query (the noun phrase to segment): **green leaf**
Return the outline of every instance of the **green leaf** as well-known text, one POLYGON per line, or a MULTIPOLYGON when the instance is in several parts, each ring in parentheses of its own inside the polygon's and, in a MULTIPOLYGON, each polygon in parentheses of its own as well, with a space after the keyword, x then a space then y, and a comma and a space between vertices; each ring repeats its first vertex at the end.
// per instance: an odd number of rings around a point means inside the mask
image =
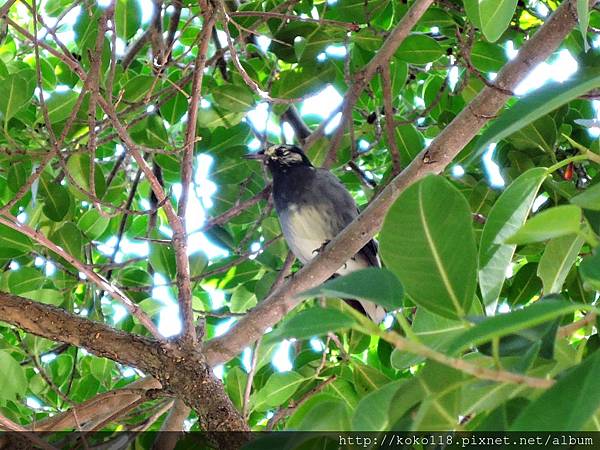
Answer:
MULTIPOLYGON (((49 63, 47 59, 40 58, 40 68, 42 76, 43 86, 44 90, 51 92, 55 89, 57 81, 55 71, 55 67, 49 63)), ((35 69, 35 64, 31 67, 35 69)))
POLYGON ((498 199, 490 211, 482 233, 479 249, 479 268, 478 277, 484 305, 490 305, 496 302, 500 294, 506 275, 506 269, 512 259, 516 246, 505 243, 506 239, 517 231, 525 221, 540 187, 547 174, 546 168, 533 168, 524 173, 511 183, 498 199))
POLYGON ((520 149, 538 148, 548 153, 553 153, 557 136, 557 131, 555 122, 548 114, 536 120, 512 134, 507 139, 515 148, 520 149))
POLYGON ((274 339, 284 339, 289 338, 306 339, 311 337, 325 334, 343 329, 349 328, 355 323, 353 319, 345 314, 338 310, 313 307, 302 311, 283 323, 280 327, 269 336, 274 339))
POLYGON ((586 190, 570 199, 570 202, 583 208, 595 211, 600 211, 600 183, 596 183, 596 184, 587 188, 586 190))
POLYGON ((493 339, 533 327, 561 316, 582 309, 585 305, 573 304, 558 297, 556 298, 545 298, 530 305, 522 309, 515 310, 508 313, 486 318, 454 339, 449 348, 448 353, 455 354, 468 348, 473 345, 480 345, 493 339))
POLYGON ((444 178, 437 176, 427 176, 404 191, 387 213, 380 236, 380 251, 386 266, 398 276, 408 295, 416 304, 433 312, 452 319, 463 316, 469 310, 475 294, 476 280, 476 247, 470 210, 466 199, 444 178))
POLYGON ((528 263, 519 269, 518 271, 511 281, 507 300, 511 306, 518 305, 522 305, 528 303, 534 296, 539 295, 543 287, 540 279, 537 275, 537 271, 538 265, 535 263, 528 263))
POLYGON ((111 385, 111 377, 113 370, 115 367, 115 363, 107 358, 93 358, 90 364, 90 371, 93 376, 99 381, 101 385, 108 387, 111 385))
POLYGON ((571 234, 577 234, 581 228, 582 213, 581 208, 575 205, 562 205, 542 211, 529 220, 514 234, 504 241, 509 244, 520 244, 544 241, 550 239, 571 234))
POLYGON ((79 229, 90 239, 97 239, 105 232, 110 222, 110 218, 102 216, 96 209, 92 208, 85 212, 79 219, 77 224, 79 229))
POLYGON ((577 10, 579 26, 582 36, 584 43, 584 50, 587 52, 589 49, 589 45, 587 37, 587 33, 589 22, 589 7, 590 5, 589 0, 577 0, 577 10))
POLYGON ((24 292, 20 294, 22 297, 42 303, 51 305, 56 306, 60 306, 65 299, 62 293, 54 289, 35 289, 37 290, 24 292))
POLYGON ((67 189, 60 184, 53 181, 50 176, 46 176, 43 174, 39 179, 39 192, 44 200, 44 204, 43 211, 46 216, 53 221, 58 222, 62 221, 70 209, 71 203, 71 198, 67 189))
POLYGON ((141 25, 141 19, 142 13, 140 3, 136 0, 117 0, 115 8, 114 18, 117 36, 122 39, 127 40, 134 36, 141 25))
POLYGON ((362 398, 356 408, 352 420, 352 429, 356 431, 382 431, 390 429, 393 424, 390 421, 390 409, 392 406, 392 401, 400 388, 409 383, 408 380, 402 379, 391 382, 376 390, 371 392, 362 398))
POLYGON ((501 46, 496 44, 492 44, 484 41, 477 41, 473 46, 471 52, 471 61, 474 67, 479 70, 485 72, 499 72, 500 70, 508 60, 505 49, 501 46))
POLYGON ((411 64, 426 64, 434 61, 443 56, 444 52, 442 48, 437 41, 430 37, 425 35, 409 35, 398 48, 395 54, 397 58, 411 64))
POLYGON ((376 0, 365 2, 362 0, 340 0, 328 7, 324 17, 348 22, 363 23, 367 22, 367 18, 371 19, 383 11, 389 2, 389 0, 376 0))
POLYGON ((129 267, 119 272, 118 280, 120 285, 133 287, 142 286, 151 286, 153 282, 152 276, 146 271, 140 268, 134 267, 129 267))
MULTIPOLYGON (((293 423, 293 430, 304 431, 334 431, 338 432, 350 428, 350 411, 346 402, 335 398, 329 395, 313 396, 314 402, 309 403, 310 409, 303 414, 302 418, 293 423)), ((296 445, 297 439, 289 446, 293 449, 296 445)), ((285 448, 287 447, 271 446, 261 448, 285 448)), ((288 427, 291 422, 292 417, 288 423, 288 427)), ((313 446, 307 448, 316 448, 313 446)), ((302 411, 298 410, 298 414, 302 411)))
POLYGON ((294 371, 278 372, 272 374, 267 381, 262 389, 251 396, 251 406, 254 411, 264 411, 269 408, 282 406, 296 391, 306 378, 294 371))
MULTIPOLYGON (((405 62, 392 58, 389 62, 391 91, 392 98, 396 99, 402 92, 405 86, 408 75, 408 66, 405 62)), ((377 87, 379 93, 383 92, 381 77, 377 77, 374 82, 377 87)), ((396 128, 402 128, 402 126, 396 128)))
POLYGON ((160 108, 161 115, 172 125, 179 123, 180 119, 184 116, 187 111, 188 105, 187 99, 185 95, 181 92, 177 92, 174 96, 165 102, 160 108))
POLYGON ((354 384, 355 388, 360 395, 366 394, 378 389, 384 385, 389 383, 390 379, 380 371, 368 365, 362 363, 356 360, 352 360, 354 384))
MULTIPOLYGON (((317 57, 321 52, 325 51, 327 47, 335 42, 333 38, 329 34, 324 32, 320 29, 317 29, 311 33, 302 44, 301 54, 298 59, 303 63, 312 63, 317 60, 317 57)), ((295 43, 296 46, 299 43, 295 43)))
POLYGON ((582 277, 585 283, 595 290, 600 291, 600 251, 596 250, 594 254, 590 256, 585 257, 581 262, 579 270, 582 277))
POLYGON ((383 41, 382 36, 378 35, 373 31, 365 28, 356 33, 352 33, 351 41, 357 45, 368 51, 374 51, 378 50, 381 45, 383 41))
POLYGON ((29 83, 22 77, 16 74, 11 74, 0 83, 0 111, 3 115, 3 119, 5 124, 18 112, 29 103, 33 94, 33 89, 30 89, 29 83))
POLYGON ((479 15, 481 28, 484 35, 489 42, 496 42, 508 27, 515 12, 517 4, 517 0, 479 0, 479 15))
POLYGON ((247 123, 240 123, 239 125, 232 127, 221 127, 216 129, 207 136, 208 141, 206 145, 210 148, 211 152, 220 153, 216 160, 220 160, 225 156, 240 157, 246 151, 245 146, 247 143, 252 132, 247 123), (239 154, 233 155, 229 155, 228 152, 234 147, 239 150, 239 154), (243 150, 239 147, 244 147, 244 150, 243 150))
POLYGON ((403 166, 407 166, 424 147, 424 139, 422 134, 411 124, 403 125, 395 127, 395 135, 398 148, 403 166))
POLYGON ((18 192, 21 187, 25 185, 30 176, 32 172, 32 164, 30 159, 24 159, 13 162, 9 165, 8 172, 7 183, 9 188, 14 192, 18 192))
POLYGON ((423 401, 415 411, 412 426, 417 430, 447 430, 455 425, 461 406, 461 392, 465 382, 465 374, 453 368, 431 361, 418 374, 416 380, 420 388, 424 393, 423 401))
POLYGON ((11 355, 7 350, 0 350, 0 380, 3 380, 3 386, 0 390, 0 399, 16 401, 18 397, 23 396, 27 390, 28 382, 25 373, 25 368, 20 365, 11 355))
MULTIPOLYGON (((87 191, 90 191, 90 157, 88 154, 78 153, 70 156, 67 162, 67 168, 72 177, 79 186, 87 191)), ((94 176, 96 196, 101 198, 106 190, 106 182, 101 167, 95 163, 94 176)))
POLYGON ((229 84, 227 85, 219 86, 215 88, 211 92, 216 103, 222 108, 227 111, 241 112, 245 112, 251 109, 254 105, 254 97, 251 91, 246 86, 233 85, 229 84))
POLYGON ((230 308, 231 312, 236 313, 245 313, 249 309, 255 306, 257 302, 256 296, 242 285, 239 285, 235 290, 230 300, 230 308))
POLYGON ((399 309, 402 305, 403 289, 401 284, 393 273, 385 269, 377 268, 368 268, 361 270, 355 271, 347 275, 335 278, 326 282, 319 286, 299 294, 301 298, 321 296, 332 296, 337 297, 371 301, 385 307, 390 310, 399 309))
POLYGON ((81 261, 83 260, 83 238, 78 228, 71 222, 65 222, 63 226, 50 235, 50 240, 52 241, 72 256, 81 261))
POLYGON ((44 9, 47 15, 51 17, 57 17, 63 10, 69 6, 70 2, 69 0, 49 0, 44 4, 44 9))
POLYGON ((10 271, 8 275, 8 287, 11 293, 16 295, 20 295, 26 292, 33 291, 40 289, 46 281, 46 277, 42 272, 31 267, 22 267, 17 270, 10 271))
POLYGON ((244 395, 248 376, 238 365, 228 370, 225 385, 226 392, 233 403, 240 412, 242 409, 244 395))
MULTIPOLYGON (((499 141, 512 134, 543 116, 576 98, 595 88, 600 87, 600 67, 590 67, 584 66, 570 79, 562 83, 550 83, 516 102, 511 108, 506 111, 487 128, 475 143, 472 159, 477 158, 491 144, 499 141)), ((490 0, 495 2, 498 0, 490 0)))
POLYGON ((171 278, 174 278, 176 274, 176 268, 175 255, 172 246, 169 245, 157 244, 152 243, 150 247, 149 261, 155 271, 159 272, 171 278))
POLYGON ((330 82, 335 76, 335 66, 328 62, 306 66, 301 66, 296 70, 286 70, 281 72, 279 80, 273 83, 273 96, 281 98, 297 98, 312 94, 321 89, 324 83, 330 82))
POLYGON ((597 384, 600 374, 600 352, 596 351, 581 363, 558 380, 554 386, 544 392, 526 407, 511 426, 509 431, 551 431, 556 432, 581 430, 586 423, 600 408, 600 391, 597 384), (572 405, 568 407, 557 407, 557 405, 572 405))
POLYGON ((204 271, 208 264, 208 259, 205 253, 201 251, 198 251, 188 256, 189 258, 190 273, 191 277, 198 276, 204 271))
POLYGON ((417 25, 418 26, 430 28, 433 27, 443 27, 454 26, 456 22, 454 20, 452 16, 446 11, 444 9, 433 6, 428 8, 423 15, 419 21, 417 25))
POLYGON ((516 371, 522 371, 527 370, 531 364, 538 356, 545 359, 550 360, 554 358, 554 351, 557 332, 560 320, 557 318, 532 327, 526 328, 510 334, 500 337, 497 341, 498 348, 495 351, 493 342, 487 342, 478 346, 478 350, 483 354, 489 356, 494 356, 496 351, 499 357, 511 356, 515 356, 519 357, 521 361, 512 369, 516 371))
POLYGON ((464 7, 468 18, 475 27, 480 29, 482 28, 481 23, 480 13, 479 6, 479 0, 463 0, 464 7))
POLYGON ((240 123, 245 114, 241 112, 227 111, 222 111, 214 106, 207 108, 200 108, 198 112, 198 125, 201 127, 211 129, 218 127, 232 127, 240 123))
POLYGON ((147 75, 139 75, 131 78, 123 87, 123 99, 124 99, 130 102, 137 102, 143 99, 149 92, 152 87, 156 84, 156 80, 154 77, 147 75))
MULTIPOLYGON (((70 90, 62 92, 54 92, 46 101, 46 105, 48 112, 48 119, 52 125, 59 123, 66 120, 71 115, 75 105, 79 96, 77 92, 70 90)), ((40 110, 36 120, 40 123, 45 121, 44 116, 40 110)))
POLYGON ((584 238, 578 235, 574 234, 560 237, 550 240, 546 246, 539 263, 537 273, 543 282, 544 294, 559 293, 571 268, 576 261, 580 250, 584 243, 584 238))
POLYGON ((0 223, 0 258, 13 258, 28 253, 32 248, 32 242, 27 236, 0 223))
MULTIPOLYGON (((421 343, 435 350, 442 352, 446 351, 451 341, 465 330, 465 326, 462 322, 455 320, 451 320, 436 314, 430 312, 425 309, 418 308, 414 319, 412 323, 412 331, 421 343)), ((391 356, 391 366, 399 370, 402 370, 422 362, 426 358, 397 349, 394 349, 391 356)))

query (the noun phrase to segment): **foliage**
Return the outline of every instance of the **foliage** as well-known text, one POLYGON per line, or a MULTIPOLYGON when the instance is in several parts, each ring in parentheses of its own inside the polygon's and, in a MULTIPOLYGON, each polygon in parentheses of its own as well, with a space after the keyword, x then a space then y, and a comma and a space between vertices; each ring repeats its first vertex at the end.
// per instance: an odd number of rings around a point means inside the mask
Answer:
MULTIPOLYGON (((210 33, 208 9, 190 1, 158 3, 151 19, 142 14, 149 2, 118 0, 109 7, 86 1, 49 0, 36 4, 26 1, 2 5, 0 60, 0 291, 58 307, 126 332, 150 336, 152 331, 119 304, 121 292, 157 325, 178 325, 177 301, 182 304, 181 255, 188 251, 193 320, 204 323, 204 339, 210 341, 267 297, 282 282, 288 251, 268 196, 268 181, 259 165, 241 158, 255 143, 280 142, 287 122, 315 165, 325 162, 336 132, 341 140, 331 168, 364 208, 397 173, 397 162, 404 169, 470 102, 507 62, 506 47, 521 48, 546 20, 534 2, 510 0, 443 0, 431 5, 389 61, 389 81, 377 74, 359 95, 345 127, 326 135, 320 126, 333 119, 298 113, 303 101, 330 85, 344 95, 353 76, 370 62, 414 2, 349 0, 284 2, 258 0, 217 4, 214 33, 210 33), (181 208, 182 184, 192 174, 186 219, 189 240, 182 254, 167 205, 181 208), (256 109, 268 112, 269 128, 250 119, 256 109), (120 290, 108 289, 94 272, 120 290), (266 50, 257 37, 271 38, 266 50)), ((329 281, 302 294, 306 299, 259 341, 221 367, 225 391, 253 430, 490 430, 597 429, 600 400, 595 384, 600 372, 595 314, 600 288, 600 145, 584 122, 597 116, 587 93, 600 88, 597 50, 587 44, 600 25, 600 12, 578 4, 579 22, 550 60, 567 50, 579 64, 579 72, 566 83, 551 83, 518 99, 512 97, 504 110, 441 174, 425 176, 407 188, 390 208, 378 237, 384 268, 329 281), (337 296, 377 301, 391 312, 385 325, 376 330, 337 300, 337 296), (505 187, 493 186, 481 159, 491 143, 505 187), (283 341, 291 354, 289 370, 279 371, 272 361, 283 341), (487 384, 465 366, 487 370, 487 384)), ((123 388, 143 375, 118 362, 0 323, 0 415, 25 428, 111 390, 123 388)), ((111 431, 145 425, 160 430, 173 399, 160 397, 128 408, 128 402, 86 419, 85 425, 111 431)), ((554 10, 561 2, 549 0, 537 3, 554 10)), ((199 429, 195 411, 190 412, 192 429, 199 429)), ((75 429, 82 425, 70 422, 62 428, 75 429)))

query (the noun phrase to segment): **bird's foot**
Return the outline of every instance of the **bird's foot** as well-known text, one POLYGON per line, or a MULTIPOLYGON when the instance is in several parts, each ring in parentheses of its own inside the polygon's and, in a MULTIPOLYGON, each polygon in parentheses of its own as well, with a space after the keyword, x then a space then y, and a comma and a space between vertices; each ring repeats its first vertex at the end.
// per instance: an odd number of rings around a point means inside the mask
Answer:
POLYGON ((319 248, 313 250, 312 253, 314 254, 318 254, 323 251, 326 246, 330 243, 330 240, 326 240, 319 248))

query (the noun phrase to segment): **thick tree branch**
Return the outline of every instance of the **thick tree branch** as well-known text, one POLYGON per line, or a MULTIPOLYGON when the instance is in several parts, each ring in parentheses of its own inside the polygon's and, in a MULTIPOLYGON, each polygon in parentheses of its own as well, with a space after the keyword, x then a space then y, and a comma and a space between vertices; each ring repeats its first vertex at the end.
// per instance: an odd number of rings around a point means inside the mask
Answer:
MULTIPOLYGON (((57 450, 55 447, 42 440, 40 437, 33 433, 28 431, 23 427, 7 418, 1 415, 0 416, 0 430, 10 431, 15 432, 22 433, 23 437, 35 444, 39 447, 48 450, 57 450)), ((7 444, 1 440, 0 441, 1 448, 5 448, 4 444, 7 444)), ((8 445, 17 443, 11 443, 10 436, 8 439, 8 445)), ((16 447, 22 447, 17 445, 16 447)))
POLYGON ((28 300, 18 296, 0 292, 0 316, 3 322, 16 326, 30 333, 50 339, 84 348, 98 356, 108 358, 123 364, 137 368, 152 375, 159 381, 166 392, 174 394, 185 401, 187 405, 197 411, 203 428, 210 431, 232 431, 247 430, 247 426, 225 393, 221 383, 214 375, 204 356, 194 349, 177 347, 144 337, 116 330, 101 323, 94 322, 52 306, 28 300))
MULTIPOLYGON (((238 322, 224 335, 209 341, 204 349, 210 365, 216 365, 229 360, 262 335, 266 329, 275 325, 286 314, 299 304, 298 294, 321 283, 327 279, 378 232, 388 209, 405 189, 428 174, 441 172, 490 119, 500 111, 508 97, 499 90, 485 87, 475 99, 445 128, 429 147, 420 153, 404 171, 393 179, 388 185, 348 227, 326 246, 320 254, 298 272, 288 283, 276 290, 238 322)), ((576 24, 577 16, 573 0, 568 0, 562 4, 530 40, 526 41, 516 57, 505 66, 497 76, 496 84, 511 91, 537 65, 549 57, 576 24)))

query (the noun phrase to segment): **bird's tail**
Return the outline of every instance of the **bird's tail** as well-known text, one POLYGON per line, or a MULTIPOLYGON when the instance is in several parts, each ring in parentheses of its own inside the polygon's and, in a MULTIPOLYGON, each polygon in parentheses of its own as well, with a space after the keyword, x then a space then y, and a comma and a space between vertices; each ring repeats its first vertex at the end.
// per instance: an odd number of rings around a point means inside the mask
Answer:
POLYGON ((375 323, 377 324, 381 323, 384 319, 387 313, 383 307, 372 302, 364 300, 345 299, 343 300, 352 307, 368 317, 375 323))

